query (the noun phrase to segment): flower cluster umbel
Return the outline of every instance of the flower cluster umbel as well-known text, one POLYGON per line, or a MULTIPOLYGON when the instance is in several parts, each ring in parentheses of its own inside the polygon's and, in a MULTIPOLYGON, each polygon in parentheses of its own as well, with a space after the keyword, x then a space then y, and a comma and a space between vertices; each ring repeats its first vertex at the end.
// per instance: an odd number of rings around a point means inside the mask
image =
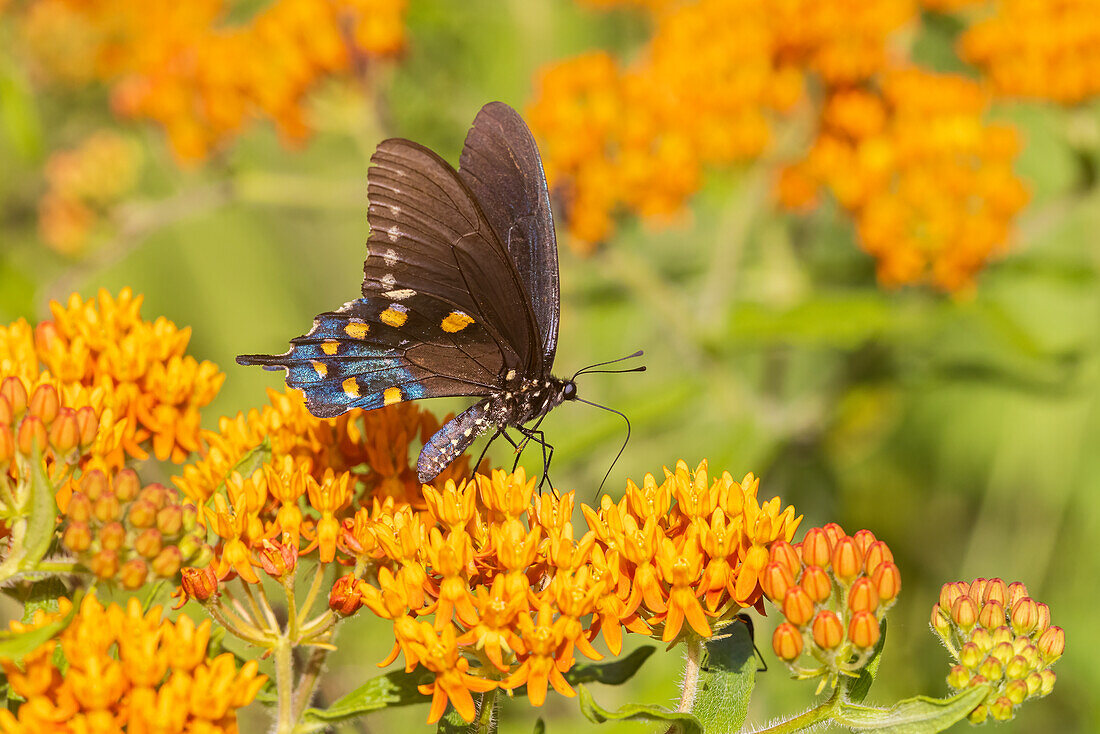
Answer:
POLYGON ((613 655, 621 651, 623 629, 673 642, 683 636, 710 637, 713 627, 760 602, 760 576, 775 542, 789 540, 801 519, 776 498, 762 503, 757 500, 758 480, 750 474, 738 483, 727 473, 711 479, 705 461, 693 470, 682 461, 660 481, 647 474, 640 487, 631 482, 618 503, 605 495, 597 508, 580 506, 588 529, 582 533, 573 526, 574 495, 534 494, 536 479, 527 479, 521 470, 424 488, 422 507, 381 502, 360 509, 344 527, 342 544, 363 571, 343 577, 329 597, 333 608, 348 614, 361 604, 394 623, 395 646, 385 666, 403 652, 407 671, 425 667, 436 679, 420 689, 434 698, 428 721, 437 721, 450 701, 464 718, 471 721, 475 709, 470 693, 526 685, 528 697, 535 706, 542 705, 548 685, 567 697, 575 693, 563 674, 573 666, 576 652, 595 660, 603 657, 591 644, 600 635, 613 655))
POLYGON ((54 622, 73 612, 74 618, 57 639, 49 640, 25 656, 19 663, 3 657, 0 661, 13 692, 23 699, 15 711, 0 708, 0 732, 7 734, 81 734, 92 732, 130 732, 237 734, 236 709, 251 702, 267 678, 259 674, 256 660, 240 666, 228 651, 213 657, 208 654, 211 628, 210 620, 197 626, 185 615, 175 622, 164 619, 159 605, 145 611, 137 599, 132 597, 124 608, 114 604, 104 608, 94 596, 86 596, 75 613, 68 598, 59 599, 57 613, 36 612, 32 624, 11 623, 12 630, 19 633, 54 622))
POLYGON ((991 686, 988 696, 969 716, 972 723, 980 723, 990 717, 1002 721, 1013 719, 1016 707, 1026 700, 1049 695, 1057 678, 1051 667, 1063 654, 1066 639, 1062 627, 1052 626, 1049 607, 1031 598, 1025 585, 1020 582, 1006 583, 1000 579, 978 578, 971 582, 958 582, 945 584, 932 611, 931 625, 956 661, 947 678, 949 685, 957 691, 984 684, 991 686))
POLYGON ((900 575, 889 548, 866 528, 849 537, 836 522, 810 529, 800 544, 773 543, 769 561, 763 572, 761 581, 765 595, 783 612, 784 620, 773 634, 773 649, 798 678, 822 677, 819 690, 836 685, 840 675, 855 676, 869 661, 880 638, 880 626, 887 610, 896 602, 901 586, 900 575), (814 660, 811 666, 798 663, 803 653, 814 660))

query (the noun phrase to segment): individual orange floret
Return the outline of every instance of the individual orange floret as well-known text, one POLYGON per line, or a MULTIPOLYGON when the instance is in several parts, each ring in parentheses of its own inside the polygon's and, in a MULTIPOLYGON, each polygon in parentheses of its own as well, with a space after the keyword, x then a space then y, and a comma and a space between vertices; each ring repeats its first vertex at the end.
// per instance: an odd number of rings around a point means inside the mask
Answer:
MULTIPOLYGON (((130 599, 125 609, 114 604, 104 608, 92 595, 84 598, 74 619, 57 640, 48 641, 25 657, 19 666, 11 659, 0 659, 13 690, 26 700, 14 713, 5 709, 0 714, 0 731, 11 734, 45 731, 71 733, 113 730, 107 722, 126 722, 131 730, 153 730, 167 734, 202 731, 214 734, 230 734, 237 731, 236 710, 250 703, 266 680, 253 660, 239 668, 230 652, 211 659, 207 653, 211 627, 208 621, 198 627, 186 616, 176 623, 163 618, 160 606, 144 612, 138 599, 130 599), (55 666, 53 652, 59 644, 67 665, 64 669, 55 666)), ((39 616, 34 624, 43 624, 66 615, 72 604, 61 598, 57 614, 39 616)))
POLYGON ((960 55, 966 60, 977 65, 990 80, 998 94, 1050 100, 1068 105, 1079 104, 1100 93, 1100 58, 1095 50, 1100 46, 1100 14, 1094 0, 1060 0, 1056 2, 1031 2, 1024 0, 1005 0, 994 4, 993 14, 975 23, 962 34, 959 44, 960 55))

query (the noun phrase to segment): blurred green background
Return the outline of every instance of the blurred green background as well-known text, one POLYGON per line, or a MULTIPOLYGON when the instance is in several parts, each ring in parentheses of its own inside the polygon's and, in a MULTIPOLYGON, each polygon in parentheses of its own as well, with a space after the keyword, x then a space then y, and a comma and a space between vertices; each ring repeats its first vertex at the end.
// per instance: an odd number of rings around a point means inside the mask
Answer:
MULTIPOLYGON (((944 693, 948 659, 926 624, 941 583, 983 576, 1023 581, 1066 631, 1068 646, 1053 696, 1024 706, 1002 732, 1098 732, 1100 671, 1087 658, 1100 633, 1089 622, 1099 602, 1100 538, 1100 190, 1096 185, 1097 150, 1070 143, 1072 129, 1100 124, 1097 106, 1069 111, 1046 106, 1001 104, 996 115, 1019 126, 1026 143, 1017 168, 1033 193, 1008 254, 983 272, 973 296, 956 299, 917 288, 885 292, 875 282, 872 262, 855 245, 851 222, 830 205, 807 217, 785 214, 768 202, 774 171, 754 166, 709 175, 685 222, 657 232, 630 218, 606 247, 582 260, 561 242, 562 317, 557 373, 644 349, 647 373, 583 377, 580 395, 628 413, 634 434, 606 484, 611 493, 682 458, 692 465, 706 457, 713 471, 761 475, 761 498, 777 495, 806 515, 802 528, 838 521, 849 533, 869 527, 892 548, 903 575, 903 597, 890 614, 890 637, 870 702, 944 693)), ((194 329, 190 353, 219 363, 229 376, 205 423, 261 403, 276 376, 234 365, 236 353, 281 351, 288 339, 307 330, 314 314, 358 296, 366 235, 366 166, 375 143, 394 134, 424 143, 455 163, 467 127, 482 104, 496 98, 523 109, 540 65, 595 47, 630 55, 647 34, 647 21, 633 12, 596 12, 568 1, 414 0, 408 13, 408 50, 399 62, 376 73, 371 95, 338 84, 321 89, 309 102, 319 131, 301 151, 287 151, 263 125, 240 139, 219 163, 183 172, 172 162, 156 129, 133 124, 147 156, 138 193, 126 204, 126 225, 80 259, 57 255, 38 242, 34 219, 44 154, 92 126, 116 124, 97 98, 32 88, 4 52, 0 159, 0 322, 45 316, 48 298, 128 286, 145 295, 145 318, 161 315, 194 329)), ((556 448, 553 476, 557 486, 590 501, 625 436, 619 417, 574 403, 552 413, 543 426, 556 448)), ((333 698, 371 675, 392 644, 388 625, 361 614, 341 631, 322 694, 333 698)), ((757 640, 771 668, 759 678, 749 720, 758 724, 809 704, 814 684, 792 682, 768 649, 774 614, 757 625, 757 640)), ((656 654, 632 685, 594 690, 609 709, 629 701, 668 704, 677 697, 680 653, 656 654)), ((552 732, 589 726, 572 701, 553 694, 539 711, 522 700, 504 707, 501 732, 528 731, 538 715, 552 732)), ((927 23, 915 48, 926 64, 951 68, 951 25, 927 23)), ((427 706, 381 713, 346 731, 389 731, 422 727, 427 706)), ((242 722, 242 731, 262 731, 259 715, 242 722)), ((461 401, 429 403, 438 412, 459 409, 461 401)), ((638 731, 639 725, 605 725, 605 730, 638 731)), ((510 455, 497 445, 492 456, 504 463, 510 455)))

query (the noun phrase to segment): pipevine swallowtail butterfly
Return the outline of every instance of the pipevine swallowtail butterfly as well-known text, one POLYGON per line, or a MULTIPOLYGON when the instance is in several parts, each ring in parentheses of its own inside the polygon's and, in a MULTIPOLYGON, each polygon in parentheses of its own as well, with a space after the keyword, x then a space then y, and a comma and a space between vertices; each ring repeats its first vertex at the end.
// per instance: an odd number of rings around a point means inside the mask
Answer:
POLYGON ((482 434, 493 430, 493 438, 512 427, 544 446, 544 476, 549 461, 539 427, 525 428, 564 401, 578 399, 575 381, 551 375, 558 337, 559 282, 556 240, 546 179, 535 140, 520 116, 506 104, 492 101, 481 109, 468 132, 457 171, 433 151, 410 140, 394 138, 383 141, 372 156, 368 174, 369 226, 362 297, 316 317, 309 333, 291 340, 291 349, 282 355, 240 355, 237 363, 286 370, 286 384, 303 391, 308 409, 317 417, 333 417, 353 408, 374 409, 402 401, 449 396, 474 396, 482 399, 445 424, 422 448, 417 467, 420 482, 430 482, 482 434))

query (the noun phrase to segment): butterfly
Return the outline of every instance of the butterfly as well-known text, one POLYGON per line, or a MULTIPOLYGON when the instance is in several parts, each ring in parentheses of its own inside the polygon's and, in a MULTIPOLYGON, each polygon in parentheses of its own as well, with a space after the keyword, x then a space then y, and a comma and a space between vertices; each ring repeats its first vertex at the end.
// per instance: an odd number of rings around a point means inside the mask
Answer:
POLYGON ((465 140, 458 171, 430 149, 401 137, 384 140, 373 154, 368 172, 368 221, 370 226, 361 298, 317 316, 308 334, 292 339, 290 351, 280 355, 239 355, 237 363, 286 370, 287 385, 303 391, 311 414, 326 419, 357 408, 365 411, 408 400, 459 395, 482 398, 448 422, 422 448, 416 465, 420 482, 430 482, 482 434, 503 435, 519 448, 529 440, 541 443, 544 451, 544 479, 550 459, 538 422, 564 401, 578 400, 575 381, 551 375, 558 340, 560 279, 551 204, 538 146, 518 112, 498 101, 485 105, 477 115, 465 140), (505 431, 516 427, 526 437, 520 446, 505 431))

